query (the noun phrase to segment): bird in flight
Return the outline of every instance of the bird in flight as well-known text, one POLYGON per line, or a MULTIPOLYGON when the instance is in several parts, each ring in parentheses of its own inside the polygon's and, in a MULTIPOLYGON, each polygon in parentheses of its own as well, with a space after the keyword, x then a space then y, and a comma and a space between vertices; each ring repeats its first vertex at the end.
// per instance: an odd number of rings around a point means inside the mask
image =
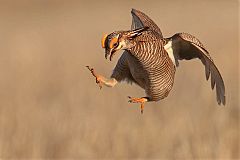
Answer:
POLYGON ((195 58, 199 58, 205 67, 205 73, 207 81, 211 75, 211 87, 212 89, 216 88, 216 98, 219 105, 225 105, 225 89, 224 82, 220 73, 213 61, 209 53, 200 41, 192 35, 187 33, 177 33, 168 38, 164 38, 160 29, 147 15, 140 11, 133 9, 131 10, 132 17, 132 23, 131 30, 123 31, 115 31, 107 35, 104 35, 102 39, 102 46, 105 50, 105 59, 109 57, 110 62, 118 50, 124 50, 116 65, 110 78, 107 78, 95 72, 93 68, 86 66, 91 72, 96 79, 96 82, 101 89, 103 85, 110 87, 114 87, 118 83, 125 80, 128 82, 133 82, 145 90, 146 96, 137 98, 128 96, 130 103, 140 103, 141 111, 142 114, 143 112, 145 102, 158 101, 166 97, 167 97, 173 86, 175 73, 176 69, 179 65, 179 60, 190 60, 195 58))

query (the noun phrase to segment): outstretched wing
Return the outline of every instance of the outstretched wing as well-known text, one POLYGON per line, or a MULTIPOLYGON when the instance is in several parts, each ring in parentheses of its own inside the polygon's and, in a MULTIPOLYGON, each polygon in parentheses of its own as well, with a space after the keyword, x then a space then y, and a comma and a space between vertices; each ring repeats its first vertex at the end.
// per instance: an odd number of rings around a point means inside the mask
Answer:
POLYGON ((163 38, 162 33, 159 27, 146 15, 140 11, 136 10, 137 9, 132 9, 131 13, 132 15, 132 23, 131 30, 132 30, 144 27, 149 27, 149 29, 155 31, 157 35, 161 38, 163 38))
POLYGON ((206 79, 208 80, 211 74, 211 86, 212 90, 216 84, 216 89, 217 101, 220 106, 222 102, 222 104, 225 105, 225 87, 224 82, 220 73, 209 54, 202 44, 198 39, 191 35, 186 33, 178 33, 171 37, 172 41, 172 46, 173 52, 175 59, 176 64, 178 67, 178 60, 183 60, 181 59, 189 60, 195 58, 199 58, 205 66, 206 79))

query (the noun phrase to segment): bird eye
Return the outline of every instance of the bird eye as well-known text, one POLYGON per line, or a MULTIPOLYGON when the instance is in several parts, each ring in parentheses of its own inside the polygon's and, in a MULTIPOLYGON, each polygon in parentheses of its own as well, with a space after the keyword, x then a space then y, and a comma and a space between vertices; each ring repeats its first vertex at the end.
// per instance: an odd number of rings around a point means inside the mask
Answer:
POLYGON ((114 43, 114 47, 117 47, 118 45, 118 43, 114 43))
POLYGON ((118 45, 118 39, 119 38, 115 37, 111 39, 109 45, 109 47, 110 49, 114 47, 115 49, 118 45))

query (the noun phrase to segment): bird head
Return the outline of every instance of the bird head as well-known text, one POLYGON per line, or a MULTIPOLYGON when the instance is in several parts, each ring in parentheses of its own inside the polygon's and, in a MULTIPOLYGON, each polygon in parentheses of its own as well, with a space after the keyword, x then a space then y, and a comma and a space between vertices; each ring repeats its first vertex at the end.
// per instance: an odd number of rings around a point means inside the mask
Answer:
POLYGON ((110 60, 111 62, 112 58, 118 50, 122 50, 129 49, 134 46, 134 44, 132 40, 138 36, 142 34, 142 32, 147 30, 149 28, 147 27, 137 29, 128 31, 116 31, 107 35, 107 34, 103 36, 102 41, 102 48, 105 48, 105 58, 107 59, 110 54, 110 60))

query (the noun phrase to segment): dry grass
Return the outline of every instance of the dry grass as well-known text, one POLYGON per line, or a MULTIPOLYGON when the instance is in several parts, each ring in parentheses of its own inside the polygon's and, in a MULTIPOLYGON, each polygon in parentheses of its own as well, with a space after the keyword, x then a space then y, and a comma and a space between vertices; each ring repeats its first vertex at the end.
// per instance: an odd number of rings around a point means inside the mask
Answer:
POLYGON ((181 1, 162 2, 158 1, 138 2, 123 1, 107 2, 85 2, 70 0, 45 0, 19 1, 0 1, 0 142, 0 158, 5 159, 61 158, 66 159, 72 158, 89 159, 150 159, 154 158, 171 159, 239 159, 239 83, 238 79, 239 71, 238 10, 239 4, 235 0, 225 1, 181 1), (161 28, 165 36, 170 36, 176 32, 185 31, 197 36, 208 49, 225 79, 227 103, 225 107, 218 107, 214 93, 210 88, 210 83, 205 80, 203 67, 200 61, 182 62, 177 71, 174 87, 169 97, 160 102, 147 104, 143 115, 139 114, 139 109, 136 105, 127 103, 127 96, 143 96, 144 92, 139 87, 124 84, 117 85, 114 89, 106 88, 100 91, 94 83, 94 80, 84 66, 91 65, 105 75, 109 75, 117 60, 117 56, 112 63, 105 61, 103 51, 100 47, 100 40, 103 32, 108 33, 114 30, 128 29, 131 22, 130 11, 131 7, 142 10, 151 16, 161 28))

